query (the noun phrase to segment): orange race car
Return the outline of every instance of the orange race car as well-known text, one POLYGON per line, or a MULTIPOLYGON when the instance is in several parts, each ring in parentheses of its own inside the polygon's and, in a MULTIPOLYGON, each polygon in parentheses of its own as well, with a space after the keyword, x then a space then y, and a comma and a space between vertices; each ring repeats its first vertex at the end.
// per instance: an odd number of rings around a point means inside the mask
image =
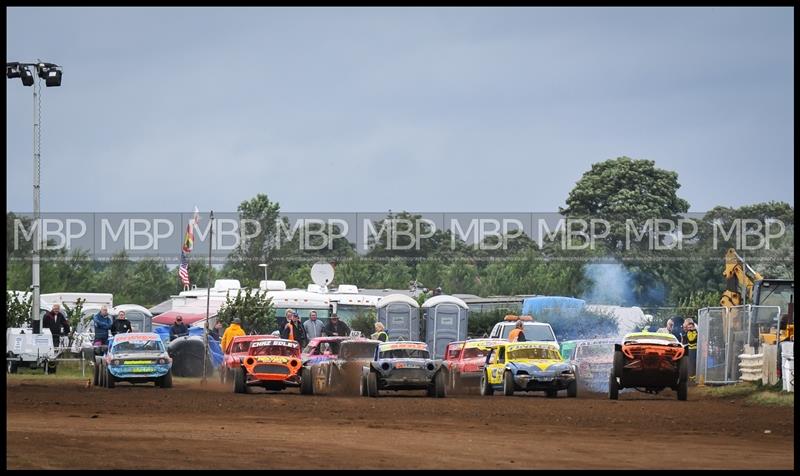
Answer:
POLYGON ((234 393, 249 393, 253 387, 262 387, 268 390, 283 390, 288 387, 300 387, 301 356, 299 344, 293 340, 274 338, 264 338, 252 342, 245 357, 241 358, 239 367, 234 370, 234 393))
POLYGON ((688 391, 688 358, 685 346, 678 342, 674 335, 667 333, 640 332, 626 335, 622 344, 615 344, 613 367, 609 376, 609 399, 618 399, 619 389, 626 388, 637 388, 649 393, 657 393, 667 387, 676 391, 678 400, 686 400, 688 391))

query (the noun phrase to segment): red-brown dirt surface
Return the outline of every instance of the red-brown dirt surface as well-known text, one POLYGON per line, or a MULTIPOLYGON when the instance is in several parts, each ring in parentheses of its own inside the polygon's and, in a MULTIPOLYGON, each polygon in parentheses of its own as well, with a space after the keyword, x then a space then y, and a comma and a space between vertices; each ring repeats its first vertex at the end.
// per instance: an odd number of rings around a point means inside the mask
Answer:
POLYGON ((379 398, 357 397, 301 396, 295 388, 279 393, 236 394, 211 379, 206 386, 187 380, 177 381, 172 389, 120 384, 114 389, 87 387, 86 379, 16 379, 7 382, 7 468, 133 469, 182 468, 563 468, 794 468, 794 408, 749 405, 740 399, 701 398, 693 387, 686 402, 677 401, 672 391, 651 395, 636 392, 620 394, 620 401, 609 401, 605 395, 585 393, 577 398, 546 399, 540 392, 506 397, 461 396, 438 399, 404 393, 379 398))

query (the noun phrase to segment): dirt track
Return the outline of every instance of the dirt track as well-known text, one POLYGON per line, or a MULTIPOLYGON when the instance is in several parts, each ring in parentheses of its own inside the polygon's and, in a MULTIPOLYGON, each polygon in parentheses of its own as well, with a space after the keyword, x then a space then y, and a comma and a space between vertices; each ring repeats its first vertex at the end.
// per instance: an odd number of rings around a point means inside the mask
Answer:
POLYGON ((294 388, 283 393, 237 395, 212 380, 205 388, 194 382, 178 381, 172 390, 122 384, 114 389, 86 387, 86 379, 19 379, 7 383, 7 468, 133 469, 138 468, 509 468, 668 468, 680 465, 685 468, 794 468, 794 408, 751 406, 738 399, 699 399, 692 388, 687 402, 679 402, 669 390, 657 396, 626 392, 616 403, 599 394, 585 394, 576 399, 548 399, 539 394, 488 397, 470 396, 436 399, 421 396, 359 397, 300 396, 294 388), (692 454, 688 464, 664 457, 668 446, 671 455, 692 454))

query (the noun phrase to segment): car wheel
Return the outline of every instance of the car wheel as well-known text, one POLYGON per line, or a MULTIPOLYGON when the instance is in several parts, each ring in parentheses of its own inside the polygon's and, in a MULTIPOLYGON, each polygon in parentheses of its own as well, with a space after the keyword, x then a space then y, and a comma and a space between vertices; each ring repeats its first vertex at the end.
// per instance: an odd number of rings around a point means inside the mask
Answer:
POLYGON ((101 360, 101 364, 100 364, 98 372, 99 374, 99 386, 105 388, 106 386, 106 377, 107 375, 106 366, 105 362, 101 360))
POLYGON ((678 380, 679 386, 683 382, 688 381, 689 373, 689 364, 688 359, 685 354, 681 359, 679 365, 678 380))
POLYGON ((613 372, 609 372, 609 398, 613 400, 618 400, 619 390, 617 380, 613 372))
POLYGON ((16 361, 8 360, 7 365, 7 372, 10 374, 14 374, 18 372, 18 364, 16 361))
POLYGON ((367 392, 368 396, 373 397, 379 397, 379 392, 377 382, 377 374, 374 372, 370 372, 367 377, 367 392))
POLYGON ((94 359, 93 372, 93 385, 96 386, 100 386, 100 377, 101 361, 99 357, 95 357, 94 359))
POLYGON ((567 396, 571 398, 576 398, 578 393, 578 387, 577 380, 574 380, 568 384, 567 389, 567 396))
POLYGON ((300 393, 304 395, 313 395, 313 382, 311 374, 311 370, 307 367, 303 367, 301 370, 300 393))
POLYGON ((367 386, 366 379, 363 375, 360 379, 359 391, 361 396, 368 396, 367 391, 367 386))
POLYGON ((489 382, 487 372, 484 372, 481 377, 480 386, 480 394, 483 396, 492 396, 494 393, 494 389, 489 382))
POLYGON ((111 373, 107 366, 106 367, 106 377, 105 383, 107 388, 111 389, 115 388, 115 382, 114 377, 111 373))
POLYGON ((440 370, 434 377, 434 391, 432 396, 438 398, 442 398, 446 396, 446 384, 447 380, 445 375, 440 370))
POLYGON ((234 393, 248 393, 248 387, 246 383, 246 372, 241 367, 234 370, 234 393))
POLYGON ((505 371, 503 378, 503 394, 506 396, 512 396, 514 393, 514 383, 513 376, 510 371, 505 371))
POLYGON ((613 364, 613 371, 612 375, 617 378, 618 378, 620 383, 622 383, 623 372, 624 366, 624 354, 620 351, 616 351, 614 355, 613 364))
POLYGON ((173 383, 171 371, 169 371, 163 376, 158 379, 156 383, 159 387, 164 388, 171 388, 173 385, 173 383))
POLYGON ((677 399, 681 401, 683 401, 687 400, 688 394, 688 379, 684 380, 678 384, 677 393, 677 399))

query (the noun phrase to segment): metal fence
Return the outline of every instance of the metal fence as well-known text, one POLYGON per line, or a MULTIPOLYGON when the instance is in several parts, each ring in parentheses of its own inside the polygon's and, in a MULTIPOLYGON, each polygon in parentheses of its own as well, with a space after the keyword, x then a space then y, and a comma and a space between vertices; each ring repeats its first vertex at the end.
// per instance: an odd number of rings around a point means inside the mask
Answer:
POLYGON ((758 306, 746 305, 727 308, 723 307, 703 308, 698 311, 698 345, 696 366, 697 380, 698 384, 730 384, 738 382, 741 375, 739 356, 745 352, 746 346, 751 347, 754 353, 760 353, 762 345, 762 334, 777 334, 780 306, 758 306))

